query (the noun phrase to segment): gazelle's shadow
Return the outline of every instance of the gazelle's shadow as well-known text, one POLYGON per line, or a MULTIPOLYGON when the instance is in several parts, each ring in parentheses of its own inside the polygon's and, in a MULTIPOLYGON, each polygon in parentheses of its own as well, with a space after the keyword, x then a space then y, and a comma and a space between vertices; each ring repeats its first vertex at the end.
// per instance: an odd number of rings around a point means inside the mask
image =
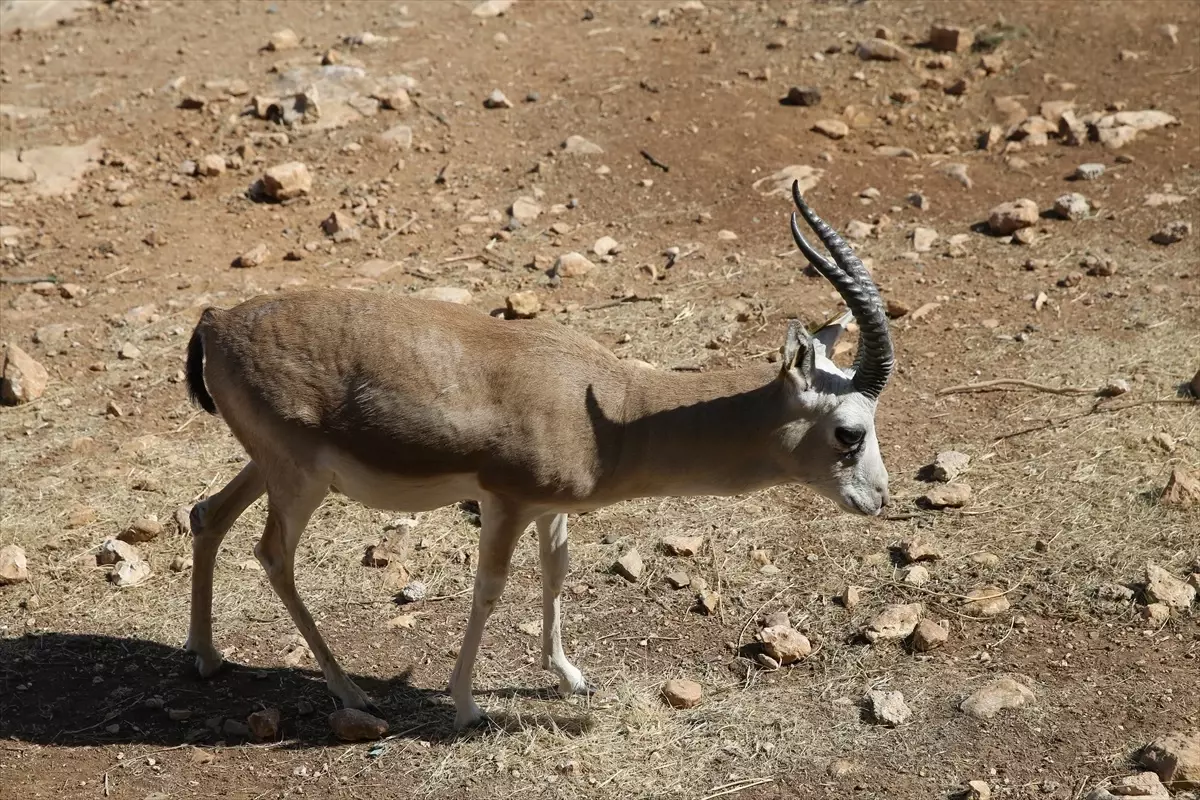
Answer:
MULTIPOLYGON (((0 739, 49 745, 82 746, 129 743, 168 747, 184 744, 242 743, 246 738, 225 721, 243 722, 254 711, 273 706, 281 711, 283 747, 326 746, 334 741, 325 716, 338 707, 318 671, 228 664, 208 681, 196 676, 191 657, 180 648, 140 639, 54 632, 0 640, 0 739)), ((481 734, 493 727, 460 734, 453 729, 454 708, 444 690, 413 687, 407 670, 387 680, 361 674, 350 677, 374 699, 390 724, 390 735, 436 741, 481 734)), ((535 725, 579 735, 590 727, 575 708, 549 715, 531 709, 529 715, 492 714, 494 726, 505 732, 535 725)), ((518 689, 519 693, 539 696, 539 689, 518 689)))

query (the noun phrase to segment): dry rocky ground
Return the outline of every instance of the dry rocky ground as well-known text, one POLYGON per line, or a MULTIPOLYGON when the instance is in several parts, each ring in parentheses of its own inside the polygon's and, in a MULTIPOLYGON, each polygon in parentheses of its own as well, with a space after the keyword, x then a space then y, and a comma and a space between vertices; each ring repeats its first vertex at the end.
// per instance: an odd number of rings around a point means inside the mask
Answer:
POLYGON ((1200 787, 1200 484, 1200 414, 1188 390, 1200 358, 1200 4, 1167 0, 1078 3, 763 2, 127 0, 97 3, 0 0, 0 284, 5 405, 0 420, 0 797, 163 798, 371 797, 1026 798, 1195 797, 1200 787), (851 518, 799 487, 734 498, 629 502, 574 519, 565 633, 570 656, 602 690, 593 700, 560 702, 539 666, 537 545, 519 546, 505 599, 489 626, 476 686, 497 727, 456 736, 445 687, 469 608, 476 528, 469 504, 399 520, 331 496, 315 516, 297 554, 300 590, 342 663, 379 702, 387 724, 338 716, 313 662, 251 554, 265 511, 253 506, 226 540, 216 570, 215 636, 232 664, 205 682, 179 648, 186 633, 190 571, 186 508, 230 479, 244 457, 222 422, 189 406, 181 380, 185 341, 202 308, 305 285, 433 295, 492 313, 553 318, 656 368, 708 371, 776 357, 789 316, 816 323, 839 311, 832 287, 805 271, 786 230, 791 179, 866 259, 887 302, 900 365, 877 416, 895 501, 885 519, 851 518))

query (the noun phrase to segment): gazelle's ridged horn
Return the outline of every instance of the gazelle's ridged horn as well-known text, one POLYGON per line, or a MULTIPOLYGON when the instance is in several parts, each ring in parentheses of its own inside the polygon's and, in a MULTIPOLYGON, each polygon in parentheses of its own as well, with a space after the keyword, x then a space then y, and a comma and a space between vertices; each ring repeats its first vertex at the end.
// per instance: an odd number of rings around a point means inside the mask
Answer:
POLYGON ((894 366, 894 353, 882 300, 875 285, 861 261, 838 233, 812 211, 800 196, 798 181, 793 181, 792 196, 800 214, 833 256, 832 262, 818 252, 801 234, 795 212, 791 218, 791 233, 798 247, 813 266, 833 284, 855 317, 860 330, 860 340, 853 379, 855 390, 876 400, 888 382, 894 366))

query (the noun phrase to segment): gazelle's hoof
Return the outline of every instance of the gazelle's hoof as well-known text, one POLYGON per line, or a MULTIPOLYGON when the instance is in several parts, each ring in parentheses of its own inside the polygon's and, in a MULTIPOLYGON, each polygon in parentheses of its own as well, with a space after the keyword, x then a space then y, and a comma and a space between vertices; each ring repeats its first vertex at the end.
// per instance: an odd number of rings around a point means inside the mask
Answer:
POLYGON ((596 691, 584 677, 580 670, 567 662, 557 669, 560 679, 558 685, 558 693, 564 698, 575 696, 590 696, 596 691))
POLYGON ((195 653, 195 664, 200 677, 206 679, 211 677, 221 670, 224 663, 224 658, 222 653, 211 645, 205 648, 192 647, 189 642, 184 646, 186 651, 195 653))
POLYGON ((335 695, 345 707, 364 711, 378 717, 382 717, 382 713, 369 695, 349 679, 346 679, 344 684, 339 686, 329 686, 330 692, 335 695))
POLYGON ((472 708, 456 713, 454 724, 455 730, 461 732, 469 730, 492 727, 496 726, 492 719, 477 706, 473 706, 472 708))

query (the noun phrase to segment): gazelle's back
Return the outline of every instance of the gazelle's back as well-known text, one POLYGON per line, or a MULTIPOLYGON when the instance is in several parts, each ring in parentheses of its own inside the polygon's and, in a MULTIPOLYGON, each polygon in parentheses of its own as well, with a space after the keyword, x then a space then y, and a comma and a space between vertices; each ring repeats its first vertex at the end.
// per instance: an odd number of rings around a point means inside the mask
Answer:
POLYGON ((589 339, 559 324, 539 321, 503 321, 452 303, 349 290, 321 290, 255 298, 231 309, 207 311, 199 327, 205 345, 205 381, 221 413, 252 457, 272 443, 262 435, 309 439, 315 449, 333 448, 369 468, 397 477, 471 473, 493 484, 583 485, 593 481, 598 466, 589 403, 611 414, 620 409, 626 368, 612 354, 589 339))

